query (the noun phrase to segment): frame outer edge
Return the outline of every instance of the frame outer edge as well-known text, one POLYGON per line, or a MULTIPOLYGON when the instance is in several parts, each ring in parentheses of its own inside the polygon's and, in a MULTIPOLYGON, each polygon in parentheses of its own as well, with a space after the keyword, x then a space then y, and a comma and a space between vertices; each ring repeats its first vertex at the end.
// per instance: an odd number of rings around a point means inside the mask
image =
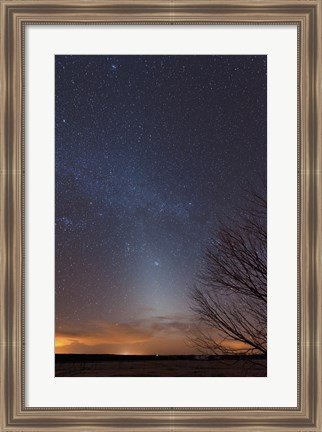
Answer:
MULTIPOLYGON (((21 336, 22 326, 21 317, 22 247, 21 238, 22 206, 21 127, 22 80, 21 73, 21 25, 17 24, 19 20, 9 6, 39 5, 38 1, 14 2, 0 0, 1 16, 0 89, 1 93, 0 118, 0 292, 0 317, 3 324, 0 328, 0 431, 48 430, 49 426, 52 431, 85 430, 89 426, 91 431, 98 430, 124 431, 137 430, 172 431, 201 430, 205 432, 217 430, 233 431, 242 429, 239 425, 227 424, 210 412, 183 411, 153 412, 119 412, 111 410, 109 421, 92 423, 89 419, 90 413, 85 411, 69 413, 65 411, 22 412, 20 403, 21 385, 21 336), (9 17, 12 25, 12 35, 8 34, 9 17), (73 425, 72 418, 79 420, 84 417, 82 425, 77 422, 73 425), (10 66, 16 74, 9 75, 10 66), (7 372, 11 381, 6 381, 7 372), (7 392, 8 400, 4 400, 7 392), (60 419, 62 424, 55 422, 60 419)), ((302 135, 310 145, 302 146, 306 151, 301 168, 305 170, 299 177, 304 186, 302 206, 307 209, 309 203, 314 203, 314 210, 310 213, 313 223, 305 233, 303 238, 310 239, 309 249, 306 253, 311 264, 309 273, 300 279, 307 284, 310 279, 317 303, 312 304, 312 292, 306 291, 306 304, 314 306, 312 317, 308 308, 304 312, 306 329, 302 326, 305 335, 303 349, 306 353, 306 368, 312 366, 313 370, 307 376, 307 385, 303 395, 307 402, 303 404, 308 424, 298 411, 291 420, 280 419, 269 412, 261 412, 262 418, 271 422, 264 425, 259 418, 259 411, 254 422, 247 422, 255 412, 231 413, 237 424, 244 418, 246 430, 304 431, 321 432, 321 383, 322 373, 321 369, 322 347, 321 335, 322 285, 322 147, 321 102, 322 88, 322 25, 321 0, 307 0, 305 6, 315 8, 314 16, 306 28, 315 38, 311 47, 313 54, 302 54, 302 62, 309 60, 314 69, 314 74, 308 65, 303 64, 301 72, 305 75, 302 89, 304 101, 301 102, 301 108, 306 117, 302 117, 303 130, 302 135), (314 353, 308 349, 312 343, 315 348, 314 353), (305 81, 314 77, 316 81, 312 82, 305 81), (313 113, 309 113, 314 102, 313 113)), ((280 1, 285 6, 304 5, 304 1, 280 1)), ((260 4, 276 6, 277 2, 263 0, 260 4)), ((249 1, 242 4, 258 6, 261 2, 249 1)), ((54 0, 48 7, 58 4, 63 5, 62 1, 54 0)), ((102 413, 92 415, 103 420, 102 413)), ((80 4, 77 0, 69 3, 76 6, 80 4)), ((178 1, 183 8, 187 2, 178 1)), ((308 246, 302 243, 302 251, 308 246)), ((307 211, 305 219, 310 218, 307 211)), ((221 416, 230 415, 229 411, 221 416)), ((215 4, 219 2, 201 2, 215 4)), ((102 5, 102 1, 93 3, 102 5)), ((197 3, 189 1, 190 5, 197 3)))
POLYGON ((316 279, 317 307, 316 324, 316 334, 314 343, 316 347, 316 399, 315 403, 316 417, 316 425, 318 430, 322 432, 322 311, 322 222, 322 1, 320 0, 317 6, 316 49, 316 67, 315 99, 316 111, 315 117, 316 131, 316 175, 316 222, 316 248, 315 253, 316 279))
POLYGON ((4 4, 0 3, 0 99, 0 187, 0 316, 1 320, 0 327, 0 417, 0 427, 2 431, 7 423, 7 404, 6 395, 7 385, 6 381, 7 363, 7 325, 8 321, 7 317, 6 298, 7 292, 6 288, 7 284, 7 251, 8 241, 6 229, 7 225, 7 203, 8 195, 7 148, 6 143, 7 123, 6 119, 7 115, 7 80, 6 45, 5 35, 6 33, 6 12, 4 4))
POLYGON ((302 299, 301 318, 301 340, 302 360, 301 371, 302 405, 312 425, 312 431, 321 431, 321 411, 322 407, 321 394, 321 294, 321 245, 321 196, 322 192, 321 183, 322 174, 321 153, 321 36, 321 2, 319 1, 311 11, 302 29, 306 34, 305 40, 307 44, 302 54, 301 98, 300 105, 302 117, 301 129, 302 153, 300 176, 301 194, 302 199, 301 206, 302 225, 301 230, 301 280, 302 290, 300 294, 302 299))

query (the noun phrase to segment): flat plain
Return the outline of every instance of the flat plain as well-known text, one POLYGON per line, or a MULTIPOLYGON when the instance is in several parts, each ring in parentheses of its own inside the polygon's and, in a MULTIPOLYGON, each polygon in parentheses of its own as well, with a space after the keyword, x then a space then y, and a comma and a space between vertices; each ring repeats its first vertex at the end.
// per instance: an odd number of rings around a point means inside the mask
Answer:
POLYGON ((99 355, 56 355, 55 368, 55 376, 58 377, 267 377, 266 359, 259 356, 189 356, 143 356, 99 355))

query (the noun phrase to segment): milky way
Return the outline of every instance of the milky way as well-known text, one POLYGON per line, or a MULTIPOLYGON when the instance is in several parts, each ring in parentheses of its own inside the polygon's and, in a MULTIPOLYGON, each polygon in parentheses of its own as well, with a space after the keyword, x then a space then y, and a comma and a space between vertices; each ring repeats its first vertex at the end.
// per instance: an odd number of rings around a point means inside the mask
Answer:
POLYGON ((154 353, 158 344, 160 353, 177 353, 192 352, 192 348, 184 348, 184 339, 192 320, 187 297, 211 233, 217 227, 218 220, 229 217, 243 201, 243 191, 266 175, 266 56, 70 56, 56 56, 56 142, 55 146, 56 176, 56 334, 62 338, 62 352, 113 352, 154 353))

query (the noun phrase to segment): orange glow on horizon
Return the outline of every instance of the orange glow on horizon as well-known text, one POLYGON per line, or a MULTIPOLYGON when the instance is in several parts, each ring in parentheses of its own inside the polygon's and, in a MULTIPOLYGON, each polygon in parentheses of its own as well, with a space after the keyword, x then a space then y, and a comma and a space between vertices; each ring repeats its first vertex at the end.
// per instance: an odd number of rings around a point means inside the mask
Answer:
MULTIPOLYGON (((135 323, 112 323, 104 321, 93 321, 80 324, 80 328, 76 329, 72 326, 66 324, 66 331, 56 331, 55 344, 55 354, 106 354, 129 355, 194 355, 202 354, 191 345, 187 344, 187 333, 184 327, 180 326, 176 328, 170 325, 147 326, 139 325, 135 323)), ((249 348, 241 342, 235 341, 224 341, 224 346, 231 348, 237 353, 249 348)))

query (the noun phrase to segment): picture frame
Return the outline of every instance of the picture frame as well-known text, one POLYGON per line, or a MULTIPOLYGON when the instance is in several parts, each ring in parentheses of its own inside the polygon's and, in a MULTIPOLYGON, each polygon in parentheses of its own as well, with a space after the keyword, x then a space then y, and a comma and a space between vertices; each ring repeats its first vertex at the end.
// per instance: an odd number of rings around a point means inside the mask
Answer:
POLYGON ((273 431, 321 431, 322 425, 321 373, 322 367, 321 313, 322 309, 321 293, 321 194, 322 152, 321 131, 322 35, 322 0, 234 1, 225 4, 216 0, 196 2, 187 0, 166 2, 133 0, 114 3, 107 1, 84 2, 76 1, 1 0, 1 124, 0 128, 1 200, 0 210, 1 290, 0 315, 1 324, 0 431, 80 430, 84 429, 114 431, 146 430, 153 431, 236 431, 246 429, 273 431), (25 174, 25 125, 24 84, 25 27, 29 25, 126 24, 136 25, 153 24, 189 25, 193 23, 220 25, 296 25, 298 30, 298 262, 298 404, 296 408, 267 407, 232 408, 157 407, 149 408, 85 408, 25 407, 25 286, 24 282, 25 256, 24 212, 25 204, 24 186, 25 174))

